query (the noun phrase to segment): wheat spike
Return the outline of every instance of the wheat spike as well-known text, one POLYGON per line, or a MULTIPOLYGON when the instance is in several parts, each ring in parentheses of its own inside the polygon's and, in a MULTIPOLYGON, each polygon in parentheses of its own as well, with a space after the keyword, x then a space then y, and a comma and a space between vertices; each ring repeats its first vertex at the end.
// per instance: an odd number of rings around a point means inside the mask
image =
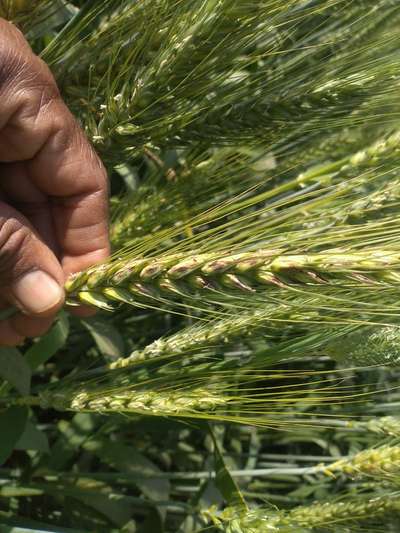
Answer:
POLYGON ((324 473, 331 475, 337 475, 341 473, 352 477, 365 476, 377 476, 381 478, 400 473, 400 446, 382 446, 377 448, 363 450, 352 457, 348 459, 342 459, 331 464, 323 469, 324 473))
POLYGON ((59 393, 43 392, 39 397, 40 406, 46 409, 51 408, 66 411, 70 410, 79 412, 88 411, 103 413, 115 412, 133 413, 156 416, 189 416, 204 411, 208 412, 227 403, 224 396, 203 388, 185 390, 155 391, 141 391, 129 390, 121 392, 97 395, 86 392, 59 393))
POLYGON ((388 416, 382 417, 376 417, 371 419, 367 421, 350 421, 346 422, 346 426, 363 432, 365 431, 369 431, 378 435, 383 436, 400 437, 400 417, 388 416))
POLYGON ((123 368, 163 356, 180 355, 187 355, 192 352, 208 346, 217 346, 233 340, 238 336, 243 337, 249 331, 254 332, 256 328, 261 328, 267 324, 269 315, 265 310, 255 310, 248 312, 244 312, 235 317, 229 317, 218 320, 213 320, 208 323, 191 326, 182 330, 175 334, 164 338, 158 339, 141 350, 136 350, 127 357, 118 359, 109 365, 109 369, 123 368))
POLYGON ((362 328, 350 334, 337 339, 322 349, 336 360, 346 362, 347 365, 353 364, 357 366, 375 366, 398 365, 400 361, 400 329, 395 326, 389 326, 385 327, 362 328))
MULTIPOLYGON (((161 357, 171 357, 187 355, 198 352, 205 347, 213 347, 220 350, 223 345, 250 334, 254 336, 258 331, 268 333, 268 327, 273 328, 274 321, 279 320, 280 324, 284 323, 290 326, 291 321, 301 318, 305 322, 309 319, 317 320, 318 315, 291 313, 281 314, 259 310, 241 313, 236 317, 229 317, 219 320, 215 320, 203 325, 190 326, 169 337, 158 339, 141 350, 136 350, 127 357, 120 358, 109 364, 109 369, 125 368, 130 366, 161 357)), ((348 333, 349 328, 345 327, 332 329, 328 328, 320 331, 318 336, 311 335, 309 344, 306 336, 297 339, 300 343, 298 348, 295 339, 281 343, 277 341, 270 343, 269 355, 300 356, 306 352, 318 355, 328 355, 346 367, 355 366, 397 366, 400 361, 399 343, 400 331, 397 326, 377 327, 360 326, 348 333), (325 338, 331 335, 335 338, 327 344, 325 338)), ((309 325, 309 332, 313 328, 309 325)))
POLYGON ((400 511, 400 497, 396 494, 392 494, 382 497, 365 497, 355 498, 349 497, 348 501, 319 503, 297 507, 289 511, 278 511, 262 509, 255 509, 247 511, 241 511, 230 506, 220 513, 212 509, 204 513, 207 517, 211 517, 215 524, 220 526, 224 531, 231 533, 266 533, 271 531, 290 533, 298 533, 302 527, 308 529, 300 531, 314 531, 314 528, 326 527, 360 521, 387 514, 400 511))
POLYGON ((113 263, 101 265, 75 275, 67 281, 66 288, 70 302, 80 302, 107 308, 112 301, 119 301, 132 303, 155 298, 192 296, 202 291, 213 290, 228 294, 244 293, 249 294, 275 287, 281 288, 297 286, 337 284, 370 285, 380 281, 396 284, 399 282, 400 252, 388 250, 367 250, 349 253, 331 250, 323 253, 309 254, 284 254, 278 250, 259 249, 253 252, 246 252, 235 254, 220 252, 204 254, 175 254, 154 258, 145 258, 117 261, 113 263))

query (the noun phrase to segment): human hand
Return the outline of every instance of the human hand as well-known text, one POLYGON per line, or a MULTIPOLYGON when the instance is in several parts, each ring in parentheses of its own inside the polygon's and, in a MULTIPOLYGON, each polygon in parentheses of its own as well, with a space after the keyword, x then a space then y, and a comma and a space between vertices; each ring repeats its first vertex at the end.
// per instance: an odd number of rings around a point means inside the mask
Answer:
POLYGON ((0 18, 0 308, 16 305, 21 312, 0 322, 0 345, 18 345, 26 338, 43 334, 51 324, 56 313, 64 303, 64 281, 69 274, 83 269, 106 258, 109 252, 107 220, 107 178, 103 166, 78 125, 61 98, 55 82, 48 68, 32 51, 21 33, 9 23, 0 18))

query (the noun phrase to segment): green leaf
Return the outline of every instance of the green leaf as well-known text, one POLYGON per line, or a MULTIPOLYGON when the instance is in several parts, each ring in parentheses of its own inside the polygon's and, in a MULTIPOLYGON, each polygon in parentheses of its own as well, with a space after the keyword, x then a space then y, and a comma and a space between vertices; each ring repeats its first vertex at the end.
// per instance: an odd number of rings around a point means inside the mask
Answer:
POLYGON ((48 333, 41 338, 26 352, 25 357, 32 371, 36 369, 46 362, 64 346, 68 336, 69 330, 69 322, 67 314, 65 312, 61 312, 56 322, 48 333))
POLYGON ((69 528, 57 527, 53 525, 47 524, 23 517, 16 516, 10 517, 4 517, 0 515, 1 524, 0 525, 0 533, 71 533, 88 533, 83 530, 69 528))
POLYGON ((136 168, 126 164, 122 164, 115 167, 115 169, 121 177, 122 177, 129 192, 135 192, 138 186, 139 180, 138 172, 136 168))
POLYGON ((240 490, 236 482, 231 475, 226 465, 218 443, 210 426, 210 431, 214 446, 215 467, 216 473, 216 485, 229 506, 238 507, 247 511, 247 506, 240 490))
POLYGON ((156 510, 152 510, 147 516, 144 522, 143 522, 138 530, 138 533, 164 533, 163 519, 160 513, 156 510))
POLYGON ((29 39, 36 39, 47 34, 52 30, 67 22, 78 12, 78 8, 72 5, 72 3, 61 0, 55 0, 52 4, 51 8, 44 19, 43 19, 31 29, 27 35, 29 39))
POLYGON ((74 496, 85 504, 100 513, 117 526, 122 527, 128 522, 132 515, 133 510, 133 506, 126 502, 119 500, 111 500, 108 496, 101 494, 90 494, 89 491, 86 495, 82 492, 81 496, 74 496))
POLYGON ((24 357, 18 349, 9 347, 0 348, 0 377, 6 380, 22 395, 28 395, 30 391, 31 374, 31 370, 29 365, 24 357))
POLYGON ((24 432, 28 418, 28 409, 25 407, 12 407, 0 413, 0 465, 4 464, 14 449, 18 441, 24 432))
POLYGON ((35 450, 44 453, 49 453, 49 445, 47 437, 45 433, 41 431, 29 420, 28 420, 23 433, 16 444, 15 448, 21 450, 35 450))
POLYGON ((153 501, 162 500, 168 500, 170 491, 170 482, 166 479, 150 479, 152 475, 155 478, 162 472, 156 465, 132 447, 122 444, 98 439, 94 439, 87 442, 84 446, 86 450, 96 454, 101 460, 123 473, 132 475, 137 486, 143 493, 146 496, 153 501), (146 479, 147 475, 149 479, 146 479))
POLYGON ((87 328, 97 345, 102 355, 103 355, 107 358, 115 359, 124 356, 125 352, 125 343, 119 331, 108 321, 99 317, 93 317, 82 320, 83 325, 87 328))
POLYGON ((60 435, 51 448, 51 456, 44 461, 44 466, 52 470, 61 470, 68 467, 68 463, 72 462, 77 452, 83 443, 92 436, 96 428, 96 422, 97 416, 89 413, 77 413, 70 421, 62 420, 58 423, 58 430, 60 435))

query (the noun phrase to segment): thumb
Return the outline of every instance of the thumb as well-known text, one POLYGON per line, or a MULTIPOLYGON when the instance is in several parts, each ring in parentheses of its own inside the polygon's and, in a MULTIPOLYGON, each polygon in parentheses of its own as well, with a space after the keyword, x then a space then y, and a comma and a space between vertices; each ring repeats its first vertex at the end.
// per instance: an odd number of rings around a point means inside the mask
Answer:
POLYGON ((56 313, 63 304, 64 300, 64 291, 63 287, 64 277, 62 269, 55 255, 38 236, 33 228, 24 216, 3 202, 0 202, 0 290, 3 297, 9 302, 15 305, 25 314, 35 316, 50 316, 56 313))

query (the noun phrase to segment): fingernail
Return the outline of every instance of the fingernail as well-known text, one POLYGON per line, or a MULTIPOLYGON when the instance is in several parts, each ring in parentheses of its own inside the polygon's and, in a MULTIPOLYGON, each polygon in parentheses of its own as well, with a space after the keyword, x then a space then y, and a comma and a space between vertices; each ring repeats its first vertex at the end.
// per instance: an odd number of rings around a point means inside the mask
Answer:
POLYGON ((12 292, 23 312, 27 314, 40 314, 57 307, 64 300, 64 291, 56 281, 49 275, 42 271, 33 271, 23 276, 16 281, 12 288, 12 292))

